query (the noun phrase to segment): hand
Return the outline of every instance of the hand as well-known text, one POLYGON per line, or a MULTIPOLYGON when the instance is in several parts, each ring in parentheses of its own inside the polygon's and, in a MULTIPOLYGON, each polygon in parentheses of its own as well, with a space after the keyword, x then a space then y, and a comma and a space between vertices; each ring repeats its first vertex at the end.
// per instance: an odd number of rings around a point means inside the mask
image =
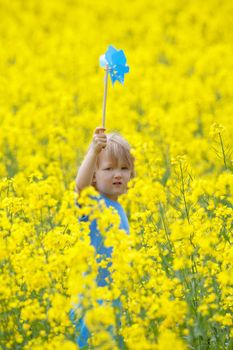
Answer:
POLYGON ((105 148, 107 144, 107 137, 105 133, 104 135, 104 132, 106 129, 102 127, 97 127, 94 132, 92 144, 92 147, 97 154, 101 152, 101 150, 105 148))

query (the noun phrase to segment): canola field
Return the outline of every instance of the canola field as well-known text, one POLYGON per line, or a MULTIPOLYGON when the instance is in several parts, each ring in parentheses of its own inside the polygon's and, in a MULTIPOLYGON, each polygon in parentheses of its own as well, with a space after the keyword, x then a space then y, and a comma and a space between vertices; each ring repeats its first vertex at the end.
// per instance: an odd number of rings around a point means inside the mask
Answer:
MULTIPOLYGON (((88 349, 111 350, 206 350, 233 349, 233 156, 232 152, 233 128, 232 118, 233 108, 233 4, 231 0, 157 0, 113 1, 73 0, 18 0, 12 1, 0 0, 0 288, 0 349, 27 350, 77 349, 75 328, 69 315, 72 305, 78 305, 76 312, 77 319, 85 315, 85 321, 91 332, 88 349), (125 85, 109 83, 106 119, 107 132, 118 131, 130 142, 136 162, 136 176, 130 183, 129 191, 120 198, 129 218, 130 236, 117 231, 117 219, 109 210, 95 211, 102 233, 113 222, 112 228, 104 236, 106 245, 113 247, 111 266, 112 282, 106 287, 97 287, 95 280, 98 268, 109 263, 104 259, 97 259, 88 234, 88 223, 77 221, 83 210, 75 206, 74 180, 95 128, 101 125, 104 71, 99 66, 99 56, 105 52, 110 44, 125 51, 130 71, 125 77, 125 85), (111 302, 117 298, 121 301, 121 310, 111 302), (121 325, 115 321, 120 311, 121 325), (98 299, 105 300, 100 306, 98 299)), ((83 209, 90 210, 89 194, 94 191, 88 187, 82 194, 83 209)))

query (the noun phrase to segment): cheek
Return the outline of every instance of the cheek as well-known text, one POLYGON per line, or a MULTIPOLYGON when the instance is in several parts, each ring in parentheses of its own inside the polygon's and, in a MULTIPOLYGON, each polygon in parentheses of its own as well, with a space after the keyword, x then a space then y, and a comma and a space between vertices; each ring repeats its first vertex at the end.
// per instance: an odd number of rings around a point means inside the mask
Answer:
POLYGON ((111 181, 112 176, 111 172, 102 172, 96 175, 96 177, 98 182, 107 181, 110 179, 111 181))
POLYGON ((126 174, 125 173, 125 178, 128 182, 129 181, 131 177, 131 173, 130 172, 126 174))
POLYGON ((96 171, 95 177, 97 182, 99 182, 101 179, 101 175, 97 172, 96 171))

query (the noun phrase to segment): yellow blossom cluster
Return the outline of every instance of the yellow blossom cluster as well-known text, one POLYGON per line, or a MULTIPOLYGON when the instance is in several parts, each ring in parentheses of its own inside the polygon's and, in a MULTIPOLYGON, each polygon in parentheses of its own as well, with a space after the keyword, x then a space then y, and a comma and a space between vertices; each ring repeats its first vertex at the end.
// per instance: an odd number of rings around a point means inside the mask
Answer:
POLYGON ((232 22, 233 4, 231 0, 170 0, 100 1, 88 0, 16 0, 11 2, 0 0, 0 272, 0 348, 4 350, 73 350, 78 349, 76 323, 82 317, 90 330, 89 349, 110 350, 136 350, 233 349, 233 157, 232 152, 233 126, 232 122, 233 100, 233 45, 232 22), (130 224, 130 235, 118 229, 119 219, 114 211, 90 199, 97 193, 90 187, 85 189, 79 199, 80 207, 76 206, 77 196, 74 192, 74 181, 78 167, 86 152, 95 127, 101 125, 104 71, 99 67, 99 56, 105 52, 110 44, 125 51, 130 71, 125 77, 125 84, 108 85, 106 131, 118 131, 130 142, 135 160, 136 177, 129 184, 128 193, 120 197, 120 202, 127 212, 130 224), (89 223, 78 219, 84 215, 96 220, 106 246, 113 248, 111 259, 97 255, 89 237, 89 223), (99 287, 96 282, 98 268, 109 266, 111 277, 107 286, 99 287), (71 318, 71 310, 75 311, 75 323, 71 318))

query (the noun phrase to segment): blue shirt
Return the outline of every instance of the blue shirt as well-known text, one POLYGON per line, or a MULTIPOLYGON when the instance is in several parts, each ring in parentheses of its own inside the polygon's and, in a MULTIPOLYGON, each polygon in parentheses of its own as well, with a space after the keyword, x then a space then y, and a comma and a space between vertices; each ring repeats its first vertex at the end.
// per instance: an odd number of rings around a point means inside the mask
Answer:
MULTIPOLYGON (((112 247, 105 247, 104 244, 103 237, 97 228, 97 224, 96 219, 90 222, 90 233, 91 243, 95 248, 97 254, 107 257, 111 257, 112 251, 112 247)), ((120 218, 120 222, 119 229, 123 229, 129 235, 129 226, 128 219, 125 212, 120 203, 117 202, 108 198, 101 193, 98 197, 94 197, 98 202, 102 199, 105 201, 106 207, 111 207, 115 208, 120 218)), ((103 286, 107 285, 105 278, 110 276, 108 269, 111 265, 111 263, 109 263, 107 268, 99 268, 98 273, 97 282, 98 286, 103 286)), ((81 221, 88 221, 88 216, 84 216, 79 219, 81 221)), ((101 258, 96 261, 100 262, 101 258)))

